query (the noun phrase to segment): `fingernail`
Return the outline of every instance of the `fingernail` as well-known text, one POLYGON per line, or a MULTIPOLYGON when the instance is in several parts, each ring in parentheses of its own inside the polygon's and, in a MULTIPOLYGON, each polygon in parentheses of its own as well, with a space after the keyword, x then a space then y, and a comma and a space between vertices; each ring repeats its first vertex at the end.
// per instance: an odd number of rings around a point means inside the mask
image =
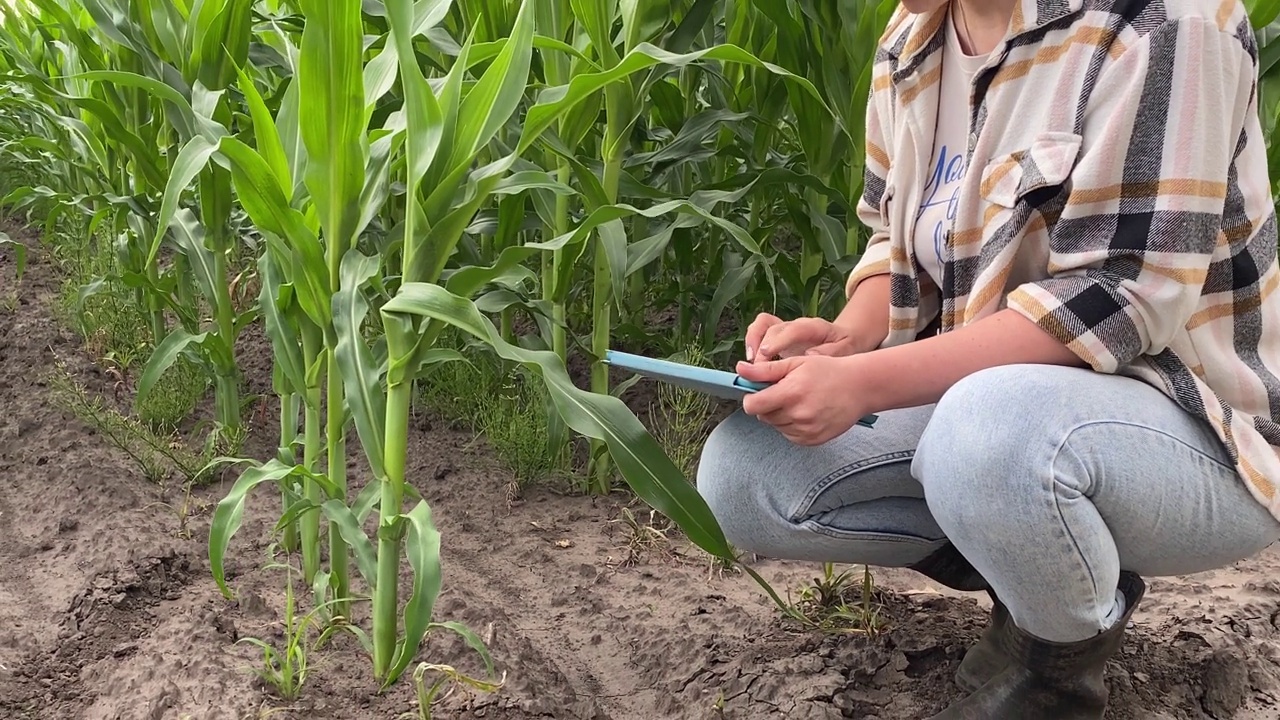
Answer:
POLYGON ((753 360, 754 354, 754 349, 748 345, 746 348, 746 360, 749 362, 753 360))

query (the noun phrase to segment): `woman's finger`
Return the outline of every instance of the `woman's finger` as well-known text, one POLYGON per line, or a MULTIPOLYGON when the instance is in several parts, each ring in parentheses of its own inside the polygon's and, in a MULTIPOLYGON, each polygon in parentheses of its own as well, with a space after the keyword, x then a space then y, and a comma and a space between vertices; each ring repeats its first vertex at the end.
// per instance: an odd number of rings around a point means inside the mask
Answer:
POLYGON ((757 317, 748 327, 745 337, 745 352, 746 358, 749 362, 754 360, 761 341, 769 329, 783 322, 780 318, 768 313, 760 313, 757 317))
POLYGON ((759 343, 757 360, 778 356, 785 357, 798 354, 810 347, 827 339, 828 330, 826 321, 818 318, 801 318, 790 322, 774 325, 768 329, 759 343))

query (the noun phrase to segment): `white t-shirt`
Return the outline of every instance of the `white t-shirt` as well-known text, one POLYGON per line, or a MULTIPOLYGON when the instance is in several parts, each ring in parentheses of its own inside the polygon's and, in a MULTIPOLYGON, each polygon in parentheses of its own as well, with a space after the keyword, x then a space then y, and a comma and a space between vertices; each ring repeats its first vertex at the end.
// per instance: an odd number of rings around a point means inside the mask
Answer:
POLYGON ((926 182, 918 214, 914 237, 916 260, 940 288, 942 283, 942 259, 945 254, 946 237, 956 212, 957 194, 966 171, 965 162, 968 141, 970 92, 974 77, 986 62, 987 56, 965 55, 955 28, 955 14, 950 12, 950 20, 944 23, 946 43, 943 53, 939 105, 934 148, 930 167, 931 173, 926 182))

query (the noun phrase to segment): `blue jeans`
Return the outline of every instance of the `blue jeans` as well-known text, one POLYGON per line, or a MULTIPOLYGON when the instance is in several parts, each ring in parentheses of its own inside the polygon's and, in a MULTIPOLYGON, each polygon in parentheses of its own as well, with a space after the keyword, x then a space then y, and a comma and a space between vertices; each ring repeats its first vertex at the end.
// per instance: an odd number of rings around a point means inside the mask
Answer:
POLYGON ((1020 628, 1047 641, 1081 641, 1107 629, 1124 610, 1115 590, 1122 569, 1146 576, 1181 575, 1214 569, 1252 556, 1280 538, 1280 523, 1248 493, 1215 434, 1156 389, 1133 379, 1064 366, 1005 366, 973 374, 957 384, 935 405, 884 412, 874 428, 856 427, 820 447, 795 446, 768 425, 739 411, 716 428, 705 445, 697 476, 698 487, 735 547, 772 558, 901 567, 913 564, 949 540, 986 579, 1020 628))

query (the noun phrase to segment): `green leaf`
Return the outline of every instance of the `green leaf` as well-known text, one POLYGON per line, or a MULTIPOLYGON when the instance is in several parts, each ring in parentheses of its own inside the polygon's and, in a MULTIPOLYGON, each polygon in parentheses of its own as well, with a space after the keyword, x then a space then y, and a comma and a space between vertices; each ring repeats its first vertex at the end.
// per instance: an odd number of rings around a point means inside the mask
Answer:
POLYGON ((87 72, 71 76, 71 79, 82 79, 92 81, 104 81, 123 86, 142 89, 160 98, 171 105, 175 113, 167 116, 182 135, 182 139, 186 140, 197 134, 206 134, 211 141, 225 133, 225 129, 205 119, 198 117, 188 99, 181 93, 166 83, 135 73, 119 71, 101 70, 87 72))
POLYGON ((628 245, 626 229, 621 220, 613 220, 603 224, 598 228, 599 240, 608 266, 613 295, 619 311, 624 311, 628 296, 626 291, 625 280, 627 272, 627 255, 628 245))
POLYGON ((364 67, 365 104, 367 108, 373 105, 393 88, 397 75, 397 59, 395 49, 391 44, 387 44, 379 54, 364 67))
POLYGON ((337 368, 341 375, 346 395, 373 477, 381 479, 385 477, 384 467, 386 399, 382 389, 381 374, 373 359, 372 353, 362 334, 363 323, 369 309, 362 290, 380 269, 379 259, 351 249, 342 260, 340 290, 334 294, 332 314, 337 341, 334 352, 337 368))
POLYGON ((263 159, 244 143, 234 138, 226 137, 219 143, 219 152, 230 161, 234 187, 244 210, 258 227, 269 234, 268 241, 274 236, 288 240, 288 248, 282 250, 282 257, 297 253, 300 265, 293 278, 300 305, 308 316, 320 327, 327 327, 332 318, 330 303, 331 293, 323 249, 314 233, 308 228, 302 215, 288 203, 276 177, 263 159))
POLYGON ((285 295, 281 270, 273 253, 269 251, 260 256, 258 263, 261 291, 259 303, 263 314, 265 330, 272 345, 274 365, 287 379, 290 392, 302 394, 306 388, 304 364, 300 340, 300 330, 289 316, 292 303, 291 295, 285 295))
POLYGON ((391 40, 396 46, 405 96, 406 122, 405 152, 407 165, 404 243, 401 274, 405 274, 417 263, 420 252, 417 224, 419 217, 419 184, 434 162, 446 132, 445 114, 422 73, 413 44, 413 3, 409 0, 387 0, 388 22, 391 32, 391 40))
POLYGON ((10 246, 15 257, 16 281, 21 281, 24 273, 26 261, 26 246, 14 241, 4 232, 0 232, 0 246, 10 246))
POLYGON ((178 357, 192 344, 198 345, 206 341, 208 333, 193 334, 180 327, 175 329, 156 346, 142 373, 137 389, 136 403, 140 405, 145 403, 155 384, 178 357))
POLYGON ((557 355, 553 352, 528 350, 506 342, 488 319, 479 312, 470 300, 452 294, 440 286, 421 283, 408 283, 381 310, 384 316, 406 315, 430 318, 456 327, 487 343, 504 359, 520 363, 539 373, 554 400, 556 409, 569 426, 583 435, 604 441, 627 482, 638 496, 676 523, 692 542, 717 557, 733 561, 734 556, 714 516, 698 492, 621 400, 612 396, 590 393, 575 386, 557 355))
POLYGON ((202 136, 195 136, 183 146, 174 162, 171 173, 166 185, 159 213, 156 219, 157 231, 147 256, 148 265, 155 264, 163 238, 176 211, 181 194, 207 165, 209 160, 218 150, 218 146, 202 136))
POLYGON ((459 134, 449 166, 449 170, 471 162, 477 152, 491 140, 500 128, 506 124, 524 98, 532 57, 534 29, 534 15, 531 1, 525 0, 521 4, 509 41, 462 103, 458 122, 459 134))
MULTIPOLYGON (((357 515, 340 500, 335 498, 322 503, 321 509, 326 517, 339 532, 344 542, 353 552, 357 565, 371 592, 376 588, 377 578, 376 553, 372 543, 361 527, 361 522, 357 515)), ((373 482, 370 486, 377 487, 379 483, 373 482)))
POLYGON ((205 230, 191 209, 184 208, 176 214, 171 224, 174 239, 179 251, 187 260, 190 270, 207 302, 212 306, 216 306, 219 297, 218 290, 219 275, 217 269, 217 262, 211 250, 205 244, 205 230))
POLYGON ((422 500, 408 513, 403 516, 408 523, 407 539, 404 548, 414 575, 412 592, 404 608, 404 636, 398 647, 390 670, 383 684, 384 689, 394 683, 413 660, 431 623, 435 602, 441 589, 440 535, 433 523, 429 505, 422 500))
POLYGON ((287 202, 292 199, 293 180, 287 155, 279 132, 252 78, 242 70, 238 70, 239 76, 239 85, 249 109, 253 124, 256 148, 275 176, 287 202))
POLYGON ((1280 0, 1246 0, 1246 5, 1251 23, 1255 29, 1263 28, 1275 21, 1280 14, 1280 0))
POLYGON ((309 109, 300 116, 300 131, 309 157, 305 180, 313 200, 333 262, 337 263, 354 239, 354 230, 360 216, 359 202, 363 188, 367 148, 365 110, 362 15, 359 3, 327 0, 303 0, 301 4, 306 18, 300 49, 298 84, 309 109))
POLYGON ((742 48, 726 44, 686 54, 672 53, 643 42, 619 62, 617 66, 602 72, 580 74, 574 77, 569 84, 546 89, 540 95, 537 102, 528 112, 517 151, 522 154, 559 117, 576 105, 611 84, 626 80, 632 74, 661 64, 673 67, 683 67, 702 60, 716 60, 721 62, 742 64, 766 70, 795 83, 814 98, 816 102, 827 108, 819 91, 810 81, 779 66, 762 61, 742 48))
POLYGON ((461 637, 467 645, 479 655, 485 666, 486 674, 490 677, 495 676, 495 664, 488 650, 479 636, 473 631, 460 623, 452 621, 431 622, 431 628, 442 628, 453 632, 461 637))
MULTIPOLYGON (((240 527, 246 498, 251 491, 263 482, 280 482, 305 470, 298 466, 285 465, 277 460, 271 460, 264 464, 251 466, 242 473, 226 496, 216 505, 211 522, 208 541, 210 566, 216 584, 226 598, 233 598, 232 594, 226 583, 224 562, 231 539, 240 527)), ((235 463, 250 462, 246 460, 234 460, 235 463)))

